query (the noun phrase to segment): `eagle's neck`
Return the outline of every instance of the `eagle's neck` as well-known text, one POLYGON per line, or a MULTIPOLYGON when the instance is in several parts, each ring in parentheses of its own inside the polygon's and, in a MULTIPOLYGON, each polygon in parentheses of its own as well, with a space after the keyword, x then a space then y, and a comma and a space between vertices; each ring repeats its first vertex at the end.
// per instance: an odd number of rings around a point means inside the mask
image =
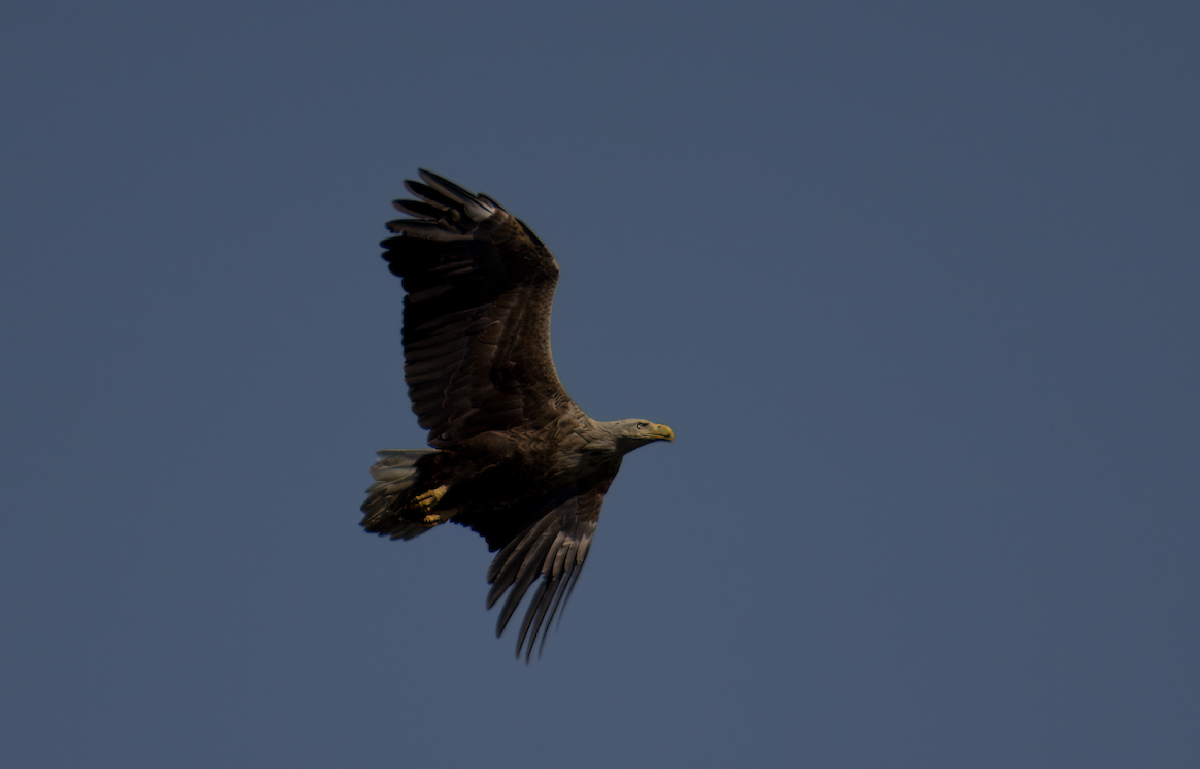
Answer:
POLYGON ((621 456, 640 446, 642 442, 628 438, 623 427, 619 422, 602 422, 588 419, 589 424, 580 434, 588 441, 585 450, 591 452, 605 453, 617 457, 621 456))

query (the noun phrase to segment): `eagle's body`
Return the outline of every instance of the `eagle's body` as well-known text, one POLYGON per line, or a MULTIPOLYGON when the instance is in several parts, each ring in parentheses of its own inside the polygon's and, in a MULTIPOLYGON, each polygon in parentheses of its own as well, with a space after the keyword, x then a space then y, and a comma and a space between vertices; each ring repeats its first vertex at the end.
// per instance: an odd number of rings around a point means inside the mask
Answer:
POLYGON ((424 184, 408 181, 408 190, 423 199, 396 201, 396 208, 419 218, 390 221, 389 228, 397 234, 383 243, 391 272, 402 278, 406 293, 404 319, 405 378, 420 425, 429 430, 429 449, 384 450, 371 470, 376 479, 362 507, 366 530, 407 540, 449 519, 474 529, 486 538, 490 550, 500 550, 489 570, 488 608, 512 586, 497 623, 500 634, 533 581, 541 579, 527 611, 516 649, 528 657, 541 627, 549 622, 583 566, 603 499, 626 453, 653 440, 674 440, 670 428, 641 420, 598 422, 587 416, 565 392, 554 369, 549 340, 550 312, 559 266, 530 229, 486 196, 476 195, 422 169, 424 184))

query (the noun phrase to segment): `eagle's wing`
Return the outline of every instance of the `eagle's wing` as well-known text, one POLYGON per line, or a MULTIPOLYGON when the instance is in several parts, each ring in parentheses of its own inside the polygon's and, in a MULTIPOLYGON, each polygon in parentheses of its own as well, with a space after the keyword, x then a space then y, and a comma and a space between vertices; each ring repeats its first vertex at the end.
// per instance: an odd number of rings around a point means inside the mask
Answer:
POLYGON ((540 578, 526 611, 516 649, 518 657, 524 647, 527 662, 540 630, 549 626, 560 606, 564 607, 584 564, 597 523, 603 498, 615 476, 615 472, 584 486, 573 485, 560 489, 545 500, 535 514, 536 521, 513 539, 496 556, 488 570, 488 581, 492 586, 486 599, 489 610, 505 592, 512 588, 497 620, 497 637, 504 630, 530 586, 540 578))
POLYGON ((404 316, 405 375, 413 407, 421 426, 429 431, 429 445, 445 449, 487 430, 543 426, 570 402, 554 370, 549 341, 550 311, 559 269, 551 253, 526 226, 485 195, 476 195, 423 169, 419 171, 424 183, 408 181, 405 186, 421 200, 398 200, 393 205, 416 218, 391 221, 387 227, 397 234, 382 243, 391 272, 402 278, 406 294, 404 316))

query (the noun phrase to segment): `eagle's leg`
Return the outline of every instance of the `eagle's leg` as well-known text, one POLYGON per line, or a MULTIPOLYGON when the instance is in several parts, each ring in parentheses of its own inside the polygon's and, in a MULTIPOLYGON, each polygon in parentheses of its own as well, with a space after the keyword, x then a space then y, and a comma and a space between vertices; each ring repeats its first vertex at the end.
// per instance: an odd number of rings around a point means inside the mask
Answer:
MULTIPOLYGON (((429 490, 417 495, 414 499, 411 506, 416 509, 424 511, 430 511, 438 504, 448 491, 448 485, 442 485, 434 489, 429 490)), ((431 512, 423 518, 423 523, 429 526, 435 525, 445 520, 441 514, 431 512)))

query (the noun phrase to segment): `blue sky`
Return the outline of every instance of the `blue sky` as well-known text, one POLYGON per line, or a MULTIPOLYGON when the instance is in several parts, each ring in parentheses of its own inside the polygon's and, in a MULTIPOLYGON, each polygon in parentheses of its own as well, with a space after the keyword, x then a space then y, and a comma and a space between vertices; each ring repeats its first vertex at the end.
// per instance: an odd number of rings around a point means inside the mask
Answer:
POLYGON ((1199 584, 1200 494, 1200 184, 1197 11, 1186 3, 649 3, 9 3, 1 13, 4 281, 0 281, 3 369, 0 686, 4 766, 490 766, 1193 767, 1200 750, 1199 584), (679 440, 631 454, 607 499, 586 572, 542 658, 525 667, 484 609, 489 553, 474 532, 446 526, 410 544, 362 534, 357 513, 375 449, 423 445, 403 387, 399 339, 401 289, 377 255, 392 200, 420 165, 494 197, 538 232, 562 266, 552 326, 556 364, 567 390, 596 419, 640 417, 672 425, 679 440))

